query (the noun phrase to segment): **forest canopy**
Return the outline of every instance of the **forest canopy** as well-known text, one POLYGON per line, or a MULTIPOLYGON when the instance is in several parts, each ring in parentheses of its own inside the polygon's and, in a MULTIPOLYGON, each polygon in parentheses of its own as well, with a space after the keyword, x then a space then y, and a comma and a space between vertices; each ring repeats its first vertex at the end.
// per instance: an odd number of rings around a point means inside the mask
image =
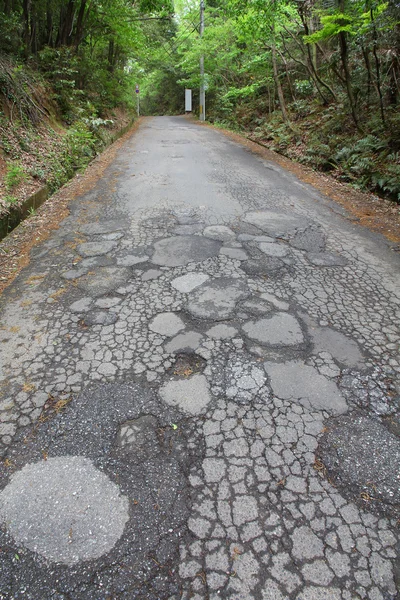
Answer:
POLYGON ((196 108, 200 83, 199 60, 204 56, 207 118, 213 122, 244 131, 276 150, 321 170, 330 171, 342 179, 398 200, 400 196, 400 3, 396 0, 212 0, 206 1, 204 34, 200 36, 199 0, 104 0, 0 0, 0 90, 4 115, 14 103, 25 104, 29 119, 35 115, 37 88, 29 78, 28 69, 52 88, 52 95, 65 122, 72 123, 86 110, 99 117, 115 106, 134 106, 135 84, 140 83, 142 110, 148 114, 182 113, 184 109, 184 87, 193 88, 196 108))

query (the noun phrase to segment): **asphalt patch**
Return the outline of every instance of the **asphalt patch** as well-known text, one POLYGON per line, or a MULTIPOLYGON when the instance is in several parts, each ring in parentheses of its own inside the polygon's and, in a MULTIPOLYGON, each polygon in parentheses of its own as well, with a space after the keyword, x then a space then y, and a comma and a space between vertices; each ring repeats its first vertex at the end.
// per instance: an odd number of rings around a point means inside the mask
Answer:
POLYGON ((398 519, 400 515, 400 488, 399 484, 400 464, 400 439, 394 435, 379 421, 359 414, 354 413, 347 416, 341 416, 330 420, 327 425, 327 430, 321 438, 317 454, 328 475, 344 496, 354 501, 367 510, 373 510, 398 519))
MULTIPOLYGON (((8 454, 8 463, 17 475, 29 463, 38 463, 58 457, 75 456, 79 447, 79 456, 88 461, 119 489, 119 493, 129 501, 129 519, 121 537, 107 554, 93 560, 80 562, 71 566, 52 563, 15 541, 7 528, 0 529, 0 545, 2 552, 0 571, 0 590, 12 590, 15 598, 22 596, 30 600, 43 600, 49 598, 73 598, 77 600, 98 600, 102 598, 165 600, 179 592, 175 567, 178 561, 178 546, 183 536, 190 509, 186 476, 189 466, 202 460, 202 440, 192 426, 190 419, 184 420, 181 412, 160 402, 151 390, 136 383, 123 384, 103 384, 89 387, 61 413, 22 434, 8 454), (136 428, 134 439, 124 438, 127 443, 121 444, 122 429, 132 427, 132 421, 136 428)), ((4 485, 11 473, 2 465, 4 485)))

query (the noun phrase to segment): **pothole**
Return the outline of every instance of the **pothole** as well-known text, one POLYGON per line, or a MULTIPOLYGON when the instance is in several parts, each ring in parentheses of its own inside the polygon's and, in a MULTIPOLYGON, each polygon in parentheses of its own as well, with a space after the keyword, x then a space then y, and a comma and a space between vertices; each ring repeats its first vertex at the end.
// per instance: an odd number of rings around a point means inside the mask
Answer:
POLYGON ((169 370, 170 374, 179 377, 188 377, 194 374, 203 372, 207 364, 206 360, 202 358, 202 357, 195 353, 181 353, 178 354, 174 363, 169 370))

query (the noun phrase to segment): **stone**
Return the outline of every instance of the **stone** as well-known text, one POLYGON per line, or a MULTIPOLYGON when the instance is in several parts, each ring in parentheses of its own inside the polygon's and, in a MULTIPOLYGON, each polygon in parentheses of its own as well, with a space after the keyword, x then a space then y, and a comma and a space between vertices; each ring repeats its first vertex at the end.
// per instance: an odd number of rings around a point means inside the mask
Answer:
POLYGON ((193 331, 188 331, 188 332, 178 335, 165 345, 165 350, 169 353, 173 353, 191 350, 195 351, 200 345, 202 341, 203 337, 200 333, 193 331))
POLYGON ((268 236, 262 235, 260 236, 255 236, 254 239, 255 242, 269 243, 273 243, 275 242, 275 238, 268 236))
POLYGON ((16 433, 16 427, 17 426, 12 423, 0 423, 0 435, 3 436, 7 435, 12 436, 16 433))
POLYGON ((93 297, 99 297, 113 291, 121 286, 123 286, 132 275, 131 269, 124 267, 98 267, 93 273, 89 273, 85 276, 80 278, 77 283, 78 287, 84 290, 88 294, 93 297))
POLYGON ((262 591, 262 600, 287 600, 287 595, 285 599, 285 596, 281 592, 276 582, 272 580, 267 580, 264 584, 262 591))
POLYGON ((250 314, 256 316, 264 315, 272 312, 272 308, 270 303, 261 298, 256 296, 252 296, 252 297, 246 300, 240 304, 240 310, 250 314))
POLYGON ((33 395, 32 400, 33 403, 36 408, 42 408, 49 398, 49 394, 45 392, 39 392, 41 391, 37 392, 33 395))
POLYGON ((188 293, 208 280, 209 276, 207 274, 200 272, 191 272, 176 278, 171 281, 171 286, 183 293, 188 293))
POLYGON ((386 589, 393 594, 396 594, 396 588, 395 584, 393 580, 393 572, 391 562, 386 559, 382 558, 378 553, 373 553, 369 560, 371 575, 373 582, 380 587, 386 589))
POLYGON ((280 553, 278 554, 273 554, 272 558, 273 566, 270 570, 271 575, 275 577, 286 589, 290 594, 301 585, 301 581, 297 574, 288 568, 292 563, 290 556, 286 553, 280 553))
POLYGON ((124 234, 122 233, 115 232, 111 233, 108 233, 101 235, 101 238, 105 240, 119 240, 123 238, 124 236, 124 234))
POLYGON ((176 335, 180 331, 186 327, 182 320, 179 316, 172 312, 166 312, 159 314, 152 319, 149 324, 149 329, 154 332, 166 336, 170 337, 176 335))
POLYGON ((87 267, 83 267, 83 268, 72 269, 62 273, 61 277, 66 280, 73 280, 78 278, 86 274, 89 269, 87 267))
POLYGON ((269 235, 275 237, 291 233, 295 233, 297 229, 306 227, 309 223, 304 217, 286 214, 281 212, 267 211, 259 210, 261 211, 253 211, 246 213, 242 220, 255 226, 265 232, 269 235))
POLYGON ((253 278, 256 277, 270 277, 277 276, 281 275, 281 271, 287 268, 285 264, 280 258, 264 256, 258 259, 251 259, 246 261, 241 264, 240 268, 249 276, 253 278))
POLYGON ((342 600, 341 592, 338 588, 334 588, 330 587, 328 588, 311 586, 303 589, 299 594, 299 600, 342 600))
POLYGON ((222 247, 220 251, 220 255, 223 255, 236 260, 243 261, 248 259, 248 257, 247 253, 243 250, 239 248, 222 247))
POLYGON ((96 325, 105 325, 103 326, 114 324, 119 318, 117 314, 111 311, 103 310, 97 310, 93 311, 90 311, 86 313, 83 319, 84 323, 89 326, 96 325))
POLYGON ((321 327, 317 325, 310 319, 306 317, 305 321, 308 327, 308 332, 312 341, 314 353, 317 354, 320 352, 329 352, 336 361, 350 368, 364 368, 365 364, 365 359, 357 343, 353 340, 342 333, 334 330, 328 327, 321 327))
POLYGON ((211 527, 211 523, 203 518, 190 518, 188 521, 188 527, 192 533, 201 539, 207 538, 211 527))
MULTIPOLYGON (((237 240, 240 242, 247 242, 252 241, 256 238, 254 237, 256 236, 249 234, 242 233, 237 236, 237 240)), ((274 241, 273 239, 272 241, 274 241)))
POLYGON ((233 517, 233 521, 236 526, 240 526, 247 522, 252 521, 258 518, 258 509, 256 499, 252 496, 246 496, 239 496, 234 499, 232 509, 233 517))
POLYGON ((278 298, 272 294, 268 293, 261 293, 260 297, 270 303, 276 308, 280 311, 288 311, 289 309, 289 303, 285 301, 278 298))
POLYGON ((103 241, 99 242, 91 242, 83 243, 78 245, 77 250, 78 254, 85 258, 90 257, 107 254, 117 246, 117 242, 113 241, 103 241))
POLYGON ((0 518, 17 544, 39 554, 52 562, 70 565, 98 558, 111 550, 123 534, 125 526, 129 518, 129 500, 121 494, 118 486, 94 466, 90 460, 81 456, 64 456, 52 457, 34 464, 28 464, 21 470, 11 476, 10 482, 0 494, 0 518))
POLYGON ((69 310, 74 313, 83 313, 89 311, 92 304, 92 298, 88 297, 85 297, 75 302, 69 306, 69 310))
POLYGON ((160 240, 154 244, 154 252, 151 260, 154 264, 171 267, 186 265, 190 262, 201 262, 206 259, 217 255, 221 246, 221 242, 213 240, 200 236, 177 236, 160 240))
POLYGON ((307 252, 307 258, 311 264, 315 266, 328 267, 344 266, 348 263, 347 259, 339 255, 328 252, 307 252))
POLYGON ((227 339, 231 339, 237 335, 237 329, 231 326, 224 324, 220 324, 214 326, 207 331, 206 334, 209 337, 220 340, 227 339))
POLYGON ((330 567, 334 572, 337 577, 347 577, 350 575, 351 567, 350 560, 348 555, 344 553, 338 552, 327 551, 326 556, 330 567))
POLYGON ((156 279, 162 275, 162 271, 155 269, 149 269, 142 274, 142 280, 145 281, 156 279))
POLYGON ((173 230, 174 235, 191 235, 196 233, 200 233, 203 229, 204 225, 201 223, 193 223, 191 224, 183 224, 176 226, 173 230))
POLYGON ((322 231, 321 228, 315 225, 311 225, 306 227, 303 231, 295 231, 294 235, 289 235, 289 244, 295 248, 309 252, 318 252, 322 253, 324 251, 326 242, 325 235, 322 231))
POLYGON ((196 577, 197 573, 201 571, 201 564, 196 561, 188 561, 190 562, 181 563, 179 567, 179 574, 181 578, 186 579, 191 579, 196 577))
POLYGON ((92 270, 97 267, 112 266, 114 263, 112 258, 104 255, 102 256, 96 256, 83 259, 79 262, 79 269, 84 269, 87 271, 92 270))
POLYGON ((324 410, 333 415, 338 415, 347 411, 347 405, 345 400, 335 383, 319 374, 315 368, 307 365, 300 361, 290 361, 283 363, 277 363, 267 362, 263 364, 270 379, 273 392, 279 398, 285 400, 297 401, 307 409, 324 410))
MULTIPOLYGON (((370 494, 370 501, 379 510, 389 515, 399 519, 400 490, 398 479, 400 471, 400 439, 389 431, 380 421, 356 413, 331 420, 328 431, 324 433, 320 441, 318 455, 323 462, 332 480, 348 499, 359 499, 362 493, 370 494)), ((344 513, 347 518, 352 519, 348 511, 344 513)), ((357 512, 357 522, 359 517, 357 512)))
POLYGON ((235 234, 229 227, 222 225, 212 225, 214 226, 209 226, 204 229, 203 234, 205 237, 224 242, 228 242, 235 239, 235 234))
POLYGON ((116 366, 109 362, 103 362, 98 368, 98 373, 108 377, 112 377, 116 374, 117 370, 118 370, 116 366))
POLYGON ((126 220, 122 221, 116 220, 106 220, 85 224, 79 226, 79 232, 90 235, 103 234, 107 234, 113 232, 120 231, 126 228, 128 224, 127 224, 126 220))
POLYGON ((130 451, 134 451, 136 457, 145 458, 146 453, 145 448, 150 443, 156 449, 158 449, 157 431, 158 427, 157 419, 152 415, 144 415, 136 419, 123 423, 119 431, 118 442, 121 447, 129 446, 130 451))
POLYGON ((294 557, 300 560, 311 559, 319 557, 323 557, 323 549, 324 547, 322 542, 311 529, 309 526, 302 526, 295 529, 292 535, 293 548, 292 551, 294 557))
POLYGON ((196 318, 215 320, 220 320, 228 318, 231 316, 237 303, 249 295, 249 292, 246 283, 238 279, 222 277, 203 284, 191 293, 189 300, 186 306, 187 311, 196 318))
POLYGON ((202 467, 205 475, 205 479, 207 483, 220 482, 224 476, 226 471, 226 465, 224 461, 220 458, 206 458, 203 460, 202 467))
POLYGON ((113 296, 115 297, 107 297, 101 298, 99 299, 94 302, 95 306, 96 306, 103 309, 108 309, 113 307, 117 305, 121 302, 122 298, 117 296, 113 296))
POLYGON ((301 494, 305 494, 307 490, 306 483, 306 481, 301 477, 297 477, 293 475, 289 475, 286 480, 285 487, 287 489, 295 493, 301 494))
POLYGON ((194 374, 190 379, 172 380, 164 384, 161 388, 159 392, 161 399, 167 404, 178 408, 187 414, 196 415, 203 413, 211 400, 211 396, 207 380, 205 376, 201 374, 194 374))
POLYGON ((325 586, 329 585, 332 580, 334 575, 330 569, 328 568, 323 560, 317 560, 312 563, 304 565, 302 569, 302 572, 304 579, 316 584, 325 586))
POLYGON ((149 260, 149 256, 145 255, 141 255, 129 254, 128 255, 122 256, 117 258, 117 265, 120 266, 128 267, 145 262, 149 260))
POLYGON ((288 249, 286 245, 275 243, 267 243, 263 242, 258 244, 261 251, 265 254, 269 256, 278 257, 285 257, 288 253, 288 249))
POLYGON ((294 346, 304 343, 304 337, 300 325, 296 318, 287 313, 279 312, 268 318, 264 318, 254 321, 249 321, 242 326, 243 330, 248 337, 264 345, 277 346, 294 346))

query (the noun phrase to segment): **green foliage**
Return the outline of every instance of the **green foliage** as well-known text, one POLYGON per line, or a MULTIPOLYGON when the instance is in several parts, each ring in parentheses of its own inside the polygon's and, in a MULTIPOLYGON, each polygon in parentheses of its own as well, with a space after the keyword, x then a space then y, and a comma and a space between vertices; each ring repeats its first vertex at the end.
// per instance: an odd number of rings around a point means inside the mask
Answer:
MULTIPOLYGON (((32 138, 19 132, 30 123, 36 124, 57 108, 57 114, 69 128, 58 153, 50 153, 51 187, 59 187, 78 169, 83 168, 102 146, 102 139, 108 125, 108 112, 116 106, 136 108, 135 84, 140 84, 140 101, 142 114, 174 114, 184 112, 184 87, 193 89, 193 111, 197 110, 200 80, 199 61, 203 55, 207 86, 206 113, 211 121, 251 133, 277 151, 360 186, 397 198, 400 142, 400 120, 398 106, 400 101, 399 20, 395 3, 378 0, 343 0, 326 10, 318 3, 289 0, 207 0, 204 35, 199 37, 199 2, 193 0, 150 0, 109 0, 105 3, 76 0, 73 11, 68 12, 69 3, 58 1, 28 3, 29 19, 23 19, 23 0, 0 1, 0 52, 7 53, 7 58, 0 55, 0 141, 6 154, 15 160, 30 149, 32 138), (11 122, 14 145, 4 133, 3 120, 11 122), (50 87, 54 104, 44 105, 42 98, 50 87), (29 66, 39 69, 41 75, 33 76, 29 66)), ((40 169, 31 171, 31 176, 43 179, 40 169)))
POLYGON ((30 169, 29 174, 29 175, 35 179, 41 180, 44 181, 46 176, 44 169, 38 168, 37 167, 30 169))
POLYGON ((1 14, 0 23, 0 53, 8 53, 17 54, 21 48, 21 42, 22 24, 19 15, 15 12, 8 14, 1 14))
POLYGON ((49 188, 53 191, 59 188, 69 180, 77 170, 84 169, 95 156, 97 150, 100 146, 100 142, 95 136, 86 123, 82 121, 78 121, 68 131, 62 140, 61 147, 57 152, 52 152, 49 156, 51 166, 48 181, 49 188))
POLYGON ((15 188, 19 185, 26 180, 27 176, 22 166, 18 163, 14 162, 14 163, 7 163, 6 173, 4 179, 5 186, 7 191, 13 190, 15 188))
POLYGON ((323 26, 321 29, 310 35, 302 37, 305 43, 317 43, 326 40, 335 36, 342 32, 346 33, 355 34, 356 22, 352 16, 336 10, 335 14, 322 16, 320 19, 323 26))
POLYGON ((371 177, 371 183, 375 186, 377 190, 387 193, 391 197, 396 200, 400 203, 400 162, 398 157, 397 164, 389 165, 384 173, 373 173, 371 177))
POLYGON ((296 91, 297 94, 303 96, 301 97, 305 97, 313 95, 314 91, 314 87, 311 81, 307 79, 305 79, 299 80, 301 79, 294 81, 294 87, 296 91))
POLYGON ((10 206, 14 205, 18 202, 18 198, 14 196, 7 194, 6 194, 3 199, 4 199, 5 203, 10 206))
POLYGON ((355 177, 360 179, 363 184, 367 183, 376 169, 377 152, 378 153, 387 148, 386 144, 378 138, 372 135, 369 135, 364 138, 359 139, 356 143, 351 146, 341 148, 335 155, 335 159, 340 167, 346 172, 355 177))
POLYGON ((79 101, 80 92, 76 90, 76 79, 78 75, 77 63, 78 61, 77 57, 73 55, 72 50, 68 48, 55 49, 47 47, 38 53, 38 65, 42 73, 51 84, 53 92, 53 98, 57 104, 62 116, 66 122, 72 122, 74 115, 74 104, 79 101))

